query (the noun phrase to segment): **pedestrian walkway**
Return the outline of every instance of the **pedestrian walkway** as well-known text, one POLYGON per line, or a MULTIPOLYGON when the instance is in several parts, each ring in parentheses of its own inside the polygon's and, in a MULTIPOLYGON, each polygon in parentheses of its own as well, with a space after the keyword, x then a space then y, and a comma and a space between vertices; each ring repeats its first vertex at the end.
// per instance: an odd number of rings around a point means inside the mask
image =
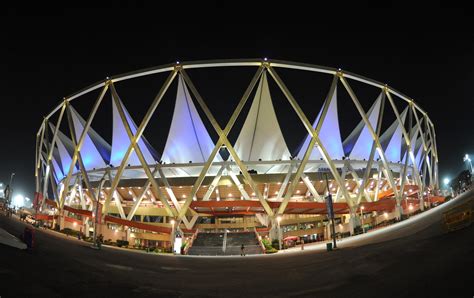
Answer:
POLYGON ((1 244, 13 247, 20 249, 25 249, 27 248, 26 244, 22 242, 16 237, 10 234, 6 231, 4 229, 0 228, 0 244, 1 244))
MULTIPOLYGON (((388 241, 396 239, 410 236, 415 234, 419 234, 420 239, 428 238, 448 232, 445 227, 446 215, 453 210, 464 206, 464 209, 470 210, 474 200, 474 189, 460 195, 453 199, 443 204, 413 216, 403 221, 378 229, 354 236, 341 239, 337 241, 337 247, 342 248, 361 246, 388 241)), ((320 243, 305 245, 305 250, 309 250, 322 251, 326 250, 326 242, 320 243)), ((295 253, 301 251, 298 247, 288 249, 281 251, 286 253, 291 252, 295 253)))

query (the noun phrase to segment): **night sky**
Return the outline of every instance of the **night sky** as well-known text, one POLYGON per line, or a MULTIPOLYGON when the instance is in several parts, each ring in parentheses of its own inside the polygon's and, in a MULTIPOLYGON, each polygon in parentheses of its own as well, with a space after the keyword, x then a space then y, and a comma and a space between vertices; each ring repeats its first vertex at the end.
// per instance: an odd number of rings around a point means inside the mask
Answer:
MULTIPOLYGON (((453 11, 439 10, 425 20, 410 12, 398 18, 381 13, 377 8, 355 20, 308 23, 282 23, 278 17, 271 18, 276 24, 258 17, 228 20, 233 24, 226 23, 222 18, 213 23, 203 24, 211 20, 181 18, 182 21, 143 21, 139 14, 127 15, 128 6, 119 16, 109 11, 97 22, 82 14, 77 16, 61 16, 61 11, 34 17, 33 12, 14 9, 3 11, 1 23, 0 69, 1 85, 0 92, 1 112, 0 181, 7 183, 11 172, 16 172, 14 188, 27 196, 33 197, 34 185, 34 160, 35 136, 43 117, 59 103, 63 97, 108 76, 177 61, 234 58, 256 58, 265 57, 341 68, 386 83, 411 97, 426 110, 435 124, 440 162, 440 177, 453 176, 465 168, 462 158, 465 153, 474 154, 473 122, 474 34, 468 9, 453 11), (262 22, 250 25, 249 19, 262 22)), ((196 84, 213 108, 217 114, 221 107, 233 107, 239 99, 252 75, 252 70, 239 81, 239 86, 211 87, 221 82, 217 74, 201 75, 195 73, 196 84), (222 99, 227 90, 228 98, 222 99)), ((117 87, 122 99, 138 124, 153 96, 160 88, 150 78, 143 86, 117 87), (133 93, 146 104, 136 105, 138 99, 130 98, 133 93)), ((281 125, 291 151, 295 149, 304 135, 304 131, 292 134, 293 126, 291 122, 281 125)), ((293 93, 325 95, 329 84, 315 90, 317 85, 302 84, 302 89, 293 93)), ((320 108, 322 99, 307 115, 312 122, 320 108)), ((307 95, 301 95, 303 107, 312 107, 307 95)), ((99 121, 94 128, 100 132, 108 130, 99 121)), ((164 103, 165 114, 171 114, 173 105, 164 103)), ((154 146, 154 135, 151 131, 145 134, 154 146)), ((166 129, 157 129, 156 134, 166 136, 166 129)), ((351 128, 343 127, 343 140, 351 128)), ((79 113, 87 108, 78 103, 79 113)), ((223 111, 220 122, 229 116, 223 111)), ((349 119, 350 126, 358 122, 349 119)), ((156 144, 158 151, 163 144, 156 144)), ((278 113, 285 108, 276 108, 278 113)))

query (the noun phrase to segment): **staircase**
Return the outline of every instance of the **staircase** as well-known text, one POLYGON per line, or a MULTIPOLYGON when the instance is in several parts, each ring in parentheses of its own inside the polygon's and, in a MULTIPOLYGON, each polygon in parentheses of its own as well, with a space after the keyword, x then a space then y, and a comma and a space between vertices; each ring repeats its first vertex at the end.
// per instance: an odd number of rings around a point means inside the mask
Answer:
POLYGON ((188 255, 224 255, 223 249, 223 245, 224 233, 198 233, 197 237, 194 241, 192 247, 188 250, 188 255))
POLYGON ((245 248, 245 255, 261 254, 263 253, 260 245, 256 236, 254 232, 245 232, 243 233, 229 233, 227 236, 227 240, 226 255, 241 255, 241 245, 243 244, 245 248))
POLYGON ((227 233, 225 252, 223 248, 224 242, 224 233, 199 233, 194 241, 192 247, 188 250, 188 255, 207 255, 211 256, 224 255, 241 255, 241 245, 245 245, 245 251, 246 255, 263 254, 262 249, 254 232, 244 232, 240 233, 227 233))

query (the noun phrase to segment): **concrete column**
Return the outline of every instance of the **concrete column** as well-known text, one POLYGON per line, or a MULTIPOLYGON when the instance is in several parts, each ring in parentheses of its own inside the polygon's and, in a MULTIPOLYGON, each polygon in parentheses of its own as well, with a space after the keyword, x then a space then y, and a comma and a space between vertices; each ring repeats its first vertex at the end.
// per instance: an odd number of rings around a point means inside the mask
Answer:
POLYGON ((397 202, 394 210, 394 213, 397 220, 400 220, 403 213, 403 209, 400 203, 397 202))
POLYGON ((57 223, 55 216, 53 215, 52 225, 52 229, 54 229, 57 223))
POLYGON ((282 232, 281 228, 280 223, 277 219, 277 217, 272 217, 274 218, 270 218, 271 226, 271 228, 269 232, 269 236, 272 241, 274 240, 278 240, 279 242, 279 248, 281 251, 282 247, 282 232))
POLYGON ((421 190, 418 191, 419 203, 419 207, 421 211, 424 211, 424 201, 423 194, 421 190))
POLYGON ((277 222, 275 218, 271 218, 270 220, 271 224, 271 228, 269 232, 269 236, 272 241, 278 239, 278 233, 277 222))
POLYGON ((282 248, 282 232, 281 227, 279 222, 277 220, 278 233, 279 249, 280 251, 282 248))
POLYGON ((222 251, 225 253, 226 249, 227 235, 227 229, 225 229, 223 243, 222 251))
POLYGON ((356 217, 356 212, 355 210, 351 210, 350 212, 349 223, 349 227, 350 235, 353 236, 354 234, 355 227, 356 227, 361 224, 359 224, 359 219, 357 215, 356 217))
POLYGON ((89 218, 85 218, 84 221, 84 233, 85 237, 89 237, 90 232, 89 231, 90 227, 89 226, 89 218))
POLYGON ((60 211, 59 220, 59 224, 60 230, 63 230, 65 226, 64 219, 64 211, 62 211, 61 213, 60 211))

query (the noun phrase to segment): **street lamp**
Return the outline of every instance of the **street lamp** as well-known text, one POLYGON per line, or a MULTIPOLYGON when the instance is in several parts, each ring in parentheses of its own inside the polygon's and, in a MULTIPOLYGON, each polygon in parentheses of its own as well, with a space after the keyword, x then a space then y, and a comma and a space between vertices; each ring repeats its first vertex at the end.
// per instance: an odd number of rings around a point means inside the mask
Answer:
POLYGON ((25 203, 24 202, 25 198, 22 194, 18 194, 14 197, 13 202, 13 206, 17 207, 20 208, 18 207, 23 207, 25 203))
POLYGON ((445 187, 446 191, 446 193, 449 193, 449 191, 454 198, 454 193, 453 189, 450 184, 451 183, 450 179, 446 177, 446 178, 443 179, 443 183, 445 187))
POLYGON ((443 181, 444 185, 447 186, 449 185, 450 181, 450 179, 448 178, 444 178, 443 181))

